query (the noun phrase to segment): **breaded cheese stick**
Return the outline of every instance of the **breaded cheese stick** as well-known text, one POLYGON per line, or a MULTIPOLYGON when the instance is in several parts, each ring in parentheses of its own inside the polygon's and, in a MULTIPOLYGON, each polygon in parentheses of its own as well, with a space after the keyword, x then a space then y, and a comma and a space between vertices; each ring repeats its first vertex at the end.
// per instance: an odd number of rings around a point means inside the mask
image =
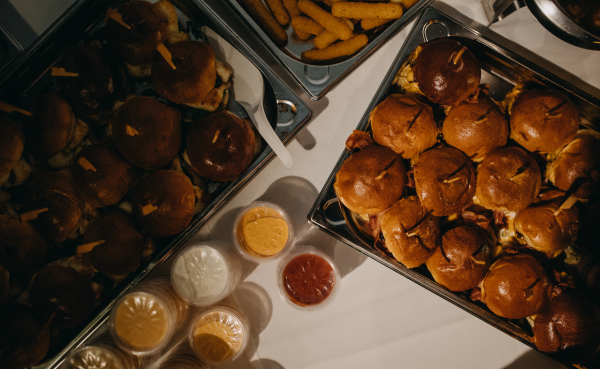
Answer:
POLYGON ((292 18, 291 24, 295 31, 302 31, 314 35, 318 35, 325 31, 325 28, 318 23, 312 19, 307 17, 299 16, 292 18))
POLYGON ((361 26, 363 30, 367 30, 375 28, 387 23, 393 20, 394 19, 390 19, 380 18, 382 19, 376 18, 367 18, 361 20, 361 26))
POLYGON ((248 11, 252 17, 272 40, 277 46, 283 46, 287 41, 287 34, 264 4, 259 0, 240 0, 240 1, 248 11))
POLYGON ((367 44, 369 38, 365 35, 361 34, 353 37, 348 40, 339 42, 320 50, 310 50, 302 52, 301 57, 302 60, 308 62, 323 61, 332 59, 343 56, 351 55, 355 53, 367 44))
POLYGON ((300 10, 320 24, 329 31, 337 35, 341 40, 348 40, 352 35, 352 29, 348 26, 344 20, 338 19, 309 0, 298 0, 298 6, 300 10))
POLYGON ((290 17, 288 13, 281 0, 266 0, 267 3, 271 11, 280 25, 284 26, 290 23, 290 17))
POLYGON ((364 19, 368 18, 389 19, 397 19, 401 17, 403 13, 403 9, 400 4, 392 3, 376 3, 354 2, 339 2, 332 5, 332 15, 336 17, 364 19))

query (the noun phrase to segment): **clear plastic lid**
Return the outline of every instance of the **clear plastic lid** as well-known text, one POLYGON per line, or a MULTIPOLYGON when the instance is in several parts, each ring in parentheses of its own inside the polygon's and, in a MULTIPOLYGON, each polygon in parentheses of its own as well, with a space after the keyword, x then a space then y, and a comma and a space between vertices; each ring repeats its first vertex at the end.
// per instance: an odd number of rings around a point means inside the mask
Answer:
POLYGON ((158 368, 163 369, 210 369, 206 365, 201 362, 198 357, 190 353, 183 353, 181 354, 175 353, 161 364, 158 368))
POLYGON ((250 204, 240 210, 235 219, 233 226, 233 237, 235 246, 243 257, 250 261, 258 263, 278 259, 288 252, 292 244, 294 233, 291 218, 285 210, 277 205, 269 202, 259 201, 250 204))
POLYGON ((95 369, 99 368, 108 369, 132 369, 132 364, 131 359, 128 360, 125 353, 118 349, 118 348, 100 344, 101 345, 85 346, 72 351, 67 358, 63 367, 65 369, 95 369))

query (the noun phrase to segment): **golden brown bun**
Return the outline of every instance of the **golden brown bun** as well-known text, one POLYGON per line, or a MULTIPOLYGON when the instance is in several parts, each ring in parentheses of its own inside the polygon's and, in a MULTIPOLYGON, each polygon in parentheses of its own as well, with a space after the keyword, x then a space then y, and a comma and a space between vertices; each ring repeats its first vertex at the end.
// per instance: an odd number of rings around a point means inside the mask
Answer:
POLYGON ((361 214, 375 214, 387 209, 401 198, 406 181, 406 172, 399 155, 390 149, 376 144, 371 144, 352 154, 349 158, 345 160, 337 174, 334 189, 341 202, 352 211, 361 214))
POLYGON ((400 263, 410 268, 414 268, 420 266, 433 254, 437 247, 440 232, 439 225, 439 218, 426 213, 426 209, 421 206, 417 196, 410 196, 399 201, 387 210, 383 216, 381 227, 385 240, 385 244, 387 248, 400 263), (408 234, 417 233, 409 238, 408 234))
POLYGON ((6 118, 0 118, 0 176, 10 171, 17 163, 21 157, 24 149, 24 143, 25 141, 24 136, 18 124, 6 118))
POLYGON ((94 247, 90 253, 90 262, 94 268, 103 273, 110 275, 124 275, 133 272, 139 267, 144 251, 144 236, 137 226, 132 218, 126 213, 120 210, 117 210, 106 214, 91 222, 84 233, 83 244, 104 240, 104 244, 94 247))
POLYGON ((40 233, 46 237, 57 242, 61 242, 70 237, 78 228, 83 215, 84 207, 84 203, 78 194, 74 186, 73 181, 70 175, 60 172, 47 172, 36 178, 31 184, 25 198, 25 211, 39 210, 47 207, 49 210, 38 215, 38 217, 31 222, 40 233))
POLYGON ((567 291, 550 299, 549 308, 540 313, 536 316, 533 328, 536 347, 541 351, 553 354, 554 357, 569 363, 584 363, 594 358, 600 346, 600 310, 587 296, 580 292, 572 291, 567 291))
POLYGON ((482 205, 490 209, 505 209, 511 211, 517 211, 525 208, 533 202, 541 190, 541 171, 536 161, 523 150, 517 147, 503 147, 493 151, 487 155, 478 168, 476 196, 482 205))
POLYGON ((503 112, 493 100, 485 93, 480 93, 477 103, 473 103, 463 102, 457 106, 451 109, 443 123, 443 132, 444 140, 450 145, 460 150, 471 159, 475 161, 479 161, 488 153, 497 148, 505 145, 508 137, 508 123, 503 112))
POLYGON ((28 138, 28 147, 39 156, 44 159, 48 159, 65 150, 73 137, 75 129, 76 119, 70 104, 56 93, 49 93, 40 96, 36 99, 33 111, 33 121, 26 127, 26 131, 28 138))
POLYGON ((569 191, 574 183, 578 180, 577 184, 578 188, 572 195, 585 199, 589 199, 597 195, 600 190, 600 138, 598 134, 590 130, 582 130, 577 135, 570 143, 561 150, 556 159, 547 165, 546 172, 546 176, 555 186, 564 191, 569 191))
POLYGON ((476 185, 476 175, 473 167, 469 160, 463 153, 456 149, 448 147, 442 147, 426 151, 418 158, 414 168, 415 187, 422 205, 436 216, 443 216, 452 214, 462 209, 472 201, 476 185), (458 177, 458 180, 453 180, 458 177))
POLYGON ((12 305, 5 310, 0 318, 0 346, 4 349, 0 354, 0 367, 4 369, 21 369, 30 367, 37 363, 45 357, 50 346, 50 336, 48 327, 40 319, 35 313, 31 307, 23 305, 12 305))
POLYGON ((160 237, 171 236, 183 230, 192 221, 195 205, 195 193, 191 181, 182 173, 170 170, 157 170, 140 181, 133 191, 132 202, 133 213, 138 223, 149 234, 160 237), (149 204, 158 208, 144 216, 142 208, 149 204))
POLYGON ((510 137, 530 152, 548 153, 561 148, 575 137, 580 123, 579 114, 575 105, 563 94, 554 90, 531 89, 522 91, 517 97, 511 109, 510 122, 511 132, 510 137))
POLYGON ((211 115, 194 124, 188 133, 186 153, 188 160, 194 171, 201 176, 215 181, 224 182, 236 179, 251 163, 254 155, 255 135, 248 123, 229 111, 222 111, 211 115), (215 140, 216 132, 220 132, 215 140))
POLYGON ((0 263, 0 308, 7 304, 10 299, 10 285, 9 280, 10 274, 0 263))
POLYGON ((211 48, 207 43, 196 41, 186 41, 167 46, 172 55, 172 61, 176 68, 174 71, 164 58, 157 58, 154 63, 152 69, 152 82, 158 94, 177 104, 198 103, 202 101, 215 86, 216 78, 215 56, 211 48))
POLYGON ((579 227, 579 212, 576 206, 561 210, 556 216, 554 213, 559 207, 563 201, 562 197, 558 197, 552 200, 540 202, 533 204, 517 213, 514 220, 515 230, 523 236, 528 246, 546 254, 549 258, 553 258, 557 256, 576 240, 579 227))
POLYGON ((71 169, 74 184, 78 192, 84 201, 94 208, 103 207, 110 205, 117 204, 132 186, 136 176, 136 172, 134 168, 122 158, 119 153, 110 142, 105 142, 88 146, 81 150, 74 158, 71 169), (84 168, 80 162, 81 160, 85 160, 91 164, 96 171, 84 168))
POLYGON ((112 137, 116 147, 126 160, 138 167, 146 169, 156 169, 166 166, 176 157, 181 145, 181 119, 180 112, 151 97, 137 96, 126 101, 119 109, 112 123, 112 137), (137 131, 133 136, 127 133, 127 125, 137 131))
POLYGON ((85 277, 74 269, 69 267, 57 266, 47 266, 34 276, 29 292, 31 304, 37 313, 44 319, 49 319, 54 314, 56 314, 52 324, 58 328, 65 329, 73 328, 85 322, 91 313, 94 305, 95 296, 90 283, 85 277))
POLYGON ((372 128, 374 140, 381 145, 389 147, 406 159, 414 157, 433 145, 437 142, 438 128, 434 120, 432 108, 428 105, 422 103, 415 99, 397 94, 388 97, 374 108, 371 113, 369 119, 372 128))
POLYGON ((413 66, 415 80, 418 84, 420 89, 427 98, 435 103, 443 105, 456 105, 475 92, 480 84, 481 72, 478 62, 474 55, 466 48, 456 64, 454 62, 455 58, 463 47, 459 42, 448 38, 435 40, 422 45, 423 48, 418 55, 413 66))
POLYGON ((469 290, 477 286, 483 279, 490 267, 492 256, 492 247, 491 242, 485 231, 481 228, 477 226, 463 226, 453 229, 445 233, 442 238, 442 244, 427 261, 427 267, 436 282, 444 286, 452 291, 464 291, 469 290))
POLYGON ((4 215, 0 215, 0 264, 4 265, 10 272, 16 275, 23 275, 27 276, 32 274, 40 268, 44 264, 47 254, 47 244, 43 237, 27 222, 22 222, 4 215))
POLYGON ((511 319, 518 319, 537 314, 546 307, 551 291, 551 285, 545 272, 539 261, 530 255, 521 254, 513 256, 506 256, 498 260, 492 265, 481 286, 482 300, 492 312, 499 316, 511 319))

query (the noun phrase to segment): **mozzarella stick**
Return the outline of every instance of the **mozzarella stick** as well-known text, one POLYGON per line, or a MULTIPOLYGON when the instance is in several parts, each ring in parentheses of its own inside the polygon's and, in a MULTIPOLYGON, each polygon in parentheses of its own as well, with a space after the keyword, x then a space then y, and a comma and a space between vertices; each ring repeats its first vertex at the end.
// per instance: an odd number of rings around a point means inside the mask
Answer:
POLYGON ((297 17, 293 17, 291 23, 293 28, 297 31, 302 31, 314 35, 318 35, 325 31, 324 27, 315 21, 310 18, 302 16, 297 17))
POLYGON ((403 9, 400 4, 392 3, 375 3, 353 2, 341 2, 333 4, 332 9, 332 15, 336 17, 367 19, 365 18, 393 19, 397 19, 401 17, 403 13, 403 9))
POLYGON ((318 50, 319 49, 323 49, 328 46, 330 45, 338 39, 337 35, 329 31, 326 30, 314 38, 314 43, 318 50))
POLYGON ((283 0, 283 4, 287 10, 288 13, 291 18, 293 18, 301 15, 301 12, 298 7, 297 0, 283 0))
POLYGON ((248 11, 252 17, 267 34, 276 45, 283 46, 287 41, 287 34, 264 4, 259 0, 240 0, 240 1, 248 11))
POLYGON ((335 17, 321 8, 310 0, 298 0, 298 6, 300 10, 320 24, 329 31, 337 35, 341 40, 349 40, 352 36, 352 29, 348 26, 344 20, 335 17))
POLYGON ((295 30, 294 31, 295 33, 298 38, 302 40, 306 40, 310 38, 312 35, 309 33, 303 31, 295 30))
POLYGON ((399 2, 405 10, 409 9, 411 7, 419 1, 420 0, 400 0, 399 2))
POLYGON ((290 21, 290 17, 281 0, 266 0, 269 7, 274 16, 281 26, 287 25, 290 21))
POLYGON ((310 50, 302 52, 301 57, 302 61, 310 62, 323 61, 332 59, 343 56, 351 55, 355 53, 367 44, 369 38, 365 35, 361 34, 353 37, 348 40, 339 42, 320 50, 310 50))
POLYGON ((375 18, 367 18, 361 20, 361 26, 363 30, 367 30, 375 28, 387 23, 393 20, 394 19, 390 19, 380 18, 381 19, 375 18))

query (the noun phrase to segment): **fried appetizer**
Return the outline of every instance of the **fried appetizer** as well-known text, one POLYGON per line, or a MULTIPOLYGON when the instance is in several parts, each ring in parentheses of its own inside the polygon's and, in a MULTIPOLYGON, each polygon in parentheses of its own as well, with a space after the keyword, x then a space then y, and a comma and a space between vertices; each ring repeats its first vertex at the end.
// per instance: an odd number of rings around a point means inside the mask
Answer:
POLYGON ((4 265, 12 274, 23 276, 29 276, 39 269, 44 263, 46 259, 48 248, 45 240, 30 223, 17 220, 4 215, 0 215, 0 264, 4 265))
POLYGON ((50 340, 49 325, 45 322, 40 320, 31 307, 24 305, 14 305, 9 307, 4 311, 0 320, 0 367, 4 369, 21 369, 28 368, 36 364, 46 356, 50 346, 50 340))

